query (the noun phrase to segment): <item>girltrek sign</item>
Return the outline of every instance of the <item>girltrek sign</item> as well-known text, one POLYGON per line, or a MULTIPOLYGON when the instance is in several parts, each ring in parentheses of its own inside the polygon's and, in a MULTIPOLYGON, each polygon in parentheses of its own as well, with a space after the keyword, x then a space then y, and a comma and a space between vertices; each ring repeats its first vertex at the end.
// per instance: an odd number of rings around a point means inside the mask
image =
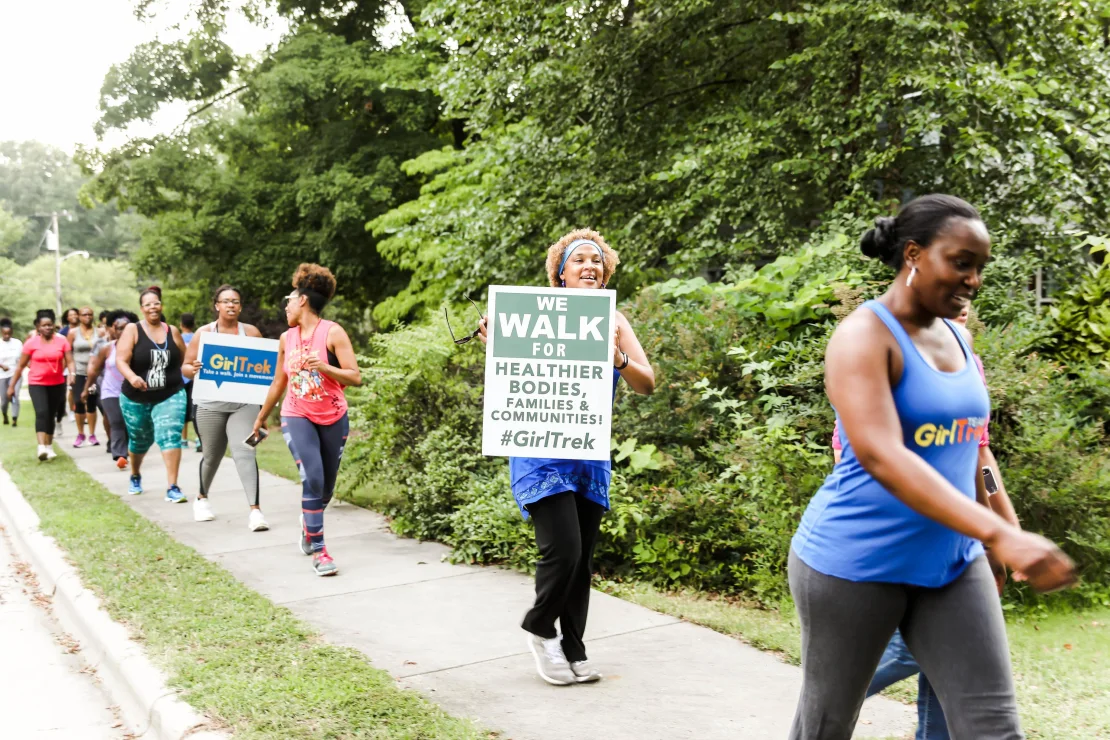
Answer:
POLYGON ((609 290, 491 286, 489 296, 488 340, 486 349, 483 454, 491 456, 537 457, 591 460, 609 460, 614 376, 612 361, 615 294, 609 290))
POLYGON ((203 401, 225 401, 262 405, 275 374, 279 342, 275 340, 208 332, 202 332, 198 354, 202 367, 194 382, 193 399, 203 401))

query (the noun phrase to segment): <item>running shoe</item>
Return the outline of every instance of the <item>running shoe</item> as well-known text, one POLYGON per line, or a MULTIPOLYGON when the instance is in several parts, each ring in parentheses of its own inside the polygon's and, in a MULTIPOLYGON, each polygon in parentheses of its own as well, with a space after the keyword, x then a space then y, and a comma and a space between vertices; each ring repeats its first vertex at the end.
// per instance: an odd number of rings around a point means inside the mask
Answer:
POLYGON ((178 486, 175 484, 169 487, 166 492, 165 501, 171 503, 187 503, 187 498, 178 486))
POLYGON ((46 460, 49 461, 54 459, 58 456, 54 451, 52 445, 46 445, 46 460))
POLYGON ((300 517, 300 531, 299 546, 302 553, 307 556, 313 555, 313 550, 312 543, 305 528, 303 513, 300 517))
POLYGON ((100 444, 95 435, 96 434, 88 435, 87 441, 90 446, 99 446, 100 444))
POLYGON ((116 466, 120 470, 124 470, 129 466, 129 462, 127 457, 120 457, 115 460, 116 466))
POLYGON ((205 522, 214 520, 215 516, 211 509, 207 498, 202 498, 198 497, 194 502, 194 520, 198 522, 205 522))
POLYGON ((530 633, 527 638, 527 644, 535 660, 537 671, 542 679, 551 685, 569 685, 577 682, 577 677, 571 670, 561 646, 561 638, 558 636, 548 639, 530 633))
POLYGON ((60 439, 64 436, 63 431, 63 427, 62 420, 57 420, 55 426, 55 431, 54 436, 60 439))
POLYGON ((338 574, 338 568, 331 557, 327 552, 326 547, 315 554, 313 558, 313 567, 317 576, 331 576, 338 574))
POLYGON ((133 495, 143 494, 142 484, 142 480, 140 475, 131 475, 129 481, 128 494, 133 495))
POLYGON ((38 456, 39 461, 45 461, 47 458, 47 446, 40 444, 38 446, 37 458, 38 456))
POLYGON ((72 446, 75 448, 80 448, 86 440, 86 435, 79 433, 75 438, 72 446))
POLYGON ((581 661, 575 661, 570 663, 570 667, 577 683, 589 683, 599 681, 602 677, 600 671, 591 666, 586 659, 581 661))
POLYGON ((269 529, 269 526, 260 509, 251 509, 248 522, 248 529, 253 532, 265 531, 269 529))

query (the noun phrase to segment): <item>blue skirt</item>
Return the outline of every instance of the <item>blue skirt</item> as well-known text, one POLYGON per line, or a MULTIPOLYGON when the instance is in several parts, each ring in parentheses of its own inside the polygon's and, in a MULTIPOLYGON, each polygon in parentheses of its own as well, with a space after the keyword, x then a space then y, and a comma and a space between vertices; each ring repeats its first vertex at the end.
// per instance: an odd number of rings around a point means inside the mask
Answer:
POLYGON ((609 461, 590 461, 536 458, 510 458, 510 473, 513 496, 524 518, 528 518, 527 505, 556 494, 571 491, 609 510, 609 491, 611 476, 611 466, 609 461))

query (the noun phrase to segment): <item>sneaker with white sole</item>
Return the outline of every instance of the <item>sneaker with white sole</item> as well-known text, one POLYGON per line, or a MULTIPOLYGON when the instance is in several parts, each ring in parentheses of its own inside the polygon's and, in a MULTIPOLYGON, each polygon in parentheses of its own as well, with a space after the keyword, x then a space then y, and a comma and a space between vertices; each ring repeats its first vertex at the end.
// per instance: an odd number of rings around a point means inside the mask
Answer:
POLYGON ((561 638, 557 636, 549 640, 530 633, 527 637, 527 644, 535 660, 537 671, 542 679, 551 685, 569 685, 577 682, 577 678, 571 670, 561 646, 561 638))
POLYGON ((586 659, 581 661, 574 661, 570 663, 570 667, 577 683, 589 683, 601 680, 602 676, 601 672, 595 668, 591 666, 586 659))
POLYGON ((215 516, 211 509, 210 505, 207 499, 198 497, 194 502, 193 508, 194 510, 194 520, 198 522, 214 521, 215 516))
POLYGON ((80 448, 85 443, 86 437, 83 433, 79 433, 74 440, 72 447, 76 448, 80 448))
POLYGON ((47 451, 48 449, 46 445, 38 444, 37 456, 39 461, 45 461, 48 455, 47 451))
POLYGON ((45 459, 48 461, 55 459, 57 455, 54 451, 52 445, 48 445, 46 448, 46 455, 45 459))
POLYGON ((265 531, 269 529, 268 523, 267 523, 261 510, 251 508, 248 521, 248 529, 253 532, 265 531))
POLYGON ((140 475, 131 475, 129 480, 128 493, 130 495, 138 495, 143 493, 142 480, 140 475))
POLYGON ((169 487, 166 492, 165 501, 171 503, 187 503, 187 497, 181 490, 178 485, 174 484, 169 487))

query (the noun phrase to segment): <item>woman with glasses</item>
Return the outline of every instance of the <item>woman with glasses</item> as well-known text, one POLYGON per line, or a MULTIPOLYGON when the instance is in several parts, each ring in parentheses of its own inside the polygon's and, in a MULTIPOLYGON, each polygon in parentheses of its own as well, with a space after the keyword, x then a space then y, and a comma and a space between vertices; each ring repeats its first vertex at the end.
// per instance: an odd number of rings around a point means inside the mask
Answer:
MULTIPOLYGON (((48 308, 37 312, 35 322, 36 333, 23 344, 22 353, 15 371, 15 377, 22 377, 23 370, 29 367, 28 381, 29 391, 35 412, 35 426, 38 443, 37 457, 41 461, 50 460, 56 457, 52 444, 58 413, 64 413, 67 385, 72 383, 75 374, 73 357, 67 340, 55 333, 54 312, 48 308)), ((14 383, 8 385, 7 394, 9 401, 13 398, 16 387, 14 383)))
POLYGON ((253 426, 253 434, 258 435, 271 411, 282 398, 281 421, 283 436, 299 468, 303 483, 300 546, 304 555, 313 555, 313 571, 320 576, 333 576, 339 571, 324 544, 323 513, 333 494, 349 428, 344 387, 360 385, 361 375, 350 339, 344 329, 334 322, 322 319, 320 313, 336 291, 336 281, 329 269, 314 264, 300 264, 293 276, 293 291, 283 302, 289 330, 281 335, 275 378, 253 426))
MULTIPOLYGON (((254 423, 260 409, 260 405, 220 401, 200 400, 196 402, 194 422, 198 438, 198 446, 202 445, 202 460, 200 466, 200 490, 194 504, 194 519, 199 522, 210 521, 215 518, 208 501, 208 493, 228 445, 250 508, 247 528, 251 531, 266 531, 268 525, 260 509, 259 477, 255 447, 245 443, 253 432, 254 423)), ((198 355, 203 333, 226 334, 262 338, 261 333, 255 326, 238 321, 242 307, 240 290, 230 285, 222 285, 216 291, 214 297, 215 321, 201 327, 190 340, 186 353, 182 372, 187 378, 194 379, 203 367, 198 355)))
POLYGON ((90 386, 97 386, 99 399, 105 422, 108 426, 108 450, 120 471, 128 468, 128 435, 119 400, 125 381, 116 364, 118 339, 129 324, 139 322, 135 314, 121 310, 108 313, 106 324, 107 331, 105 344, 89 360, 88 385, 82 395, 82 401, 86 400, 90 386))
MULTIPOLYGON (((583 639, 588 615, 593 553, 603 513, 609 508, 610 461, 569 460, 538 458, 509 458, 512 492, 523 516, 532 518, 540 556, 535 575, 535 601, 522 623, 540 677, 550 684, 561 685, 599 681, 602 674, 588 663, 583 639)), ((599 234, 591 230, 577 230, 567 234, 549 248, 545 267, 552 287, 604 290, 620 260, 599 234)), ((635 393, 648 394, 654 392, 654 372, 628 320, 618 311, 614 329, 613 390, 622 377, 635 393)), ((481 318, 477 332, 483 342, 487 341, 487 319, 481 318)))
POLYGON ((186 399, 181 369, 186 348, 177 329, 163 320, 161 288, 151 287, 140 293, 140 306, 144 319, 138 323, 127 325, 116 344, 116 366, 126 381, 121 390, 120 405, 127 429, 131 471, 128 493, 133 495, 142 494, 141 465, 152 444, 158 443, 167 472, 168 486, 165 501, 172 503, 183 503, 188 500, 177 484, 181 455, 181 431, 184 424, 186 399))
POLYGON ((73 402, 77 428, 77 434, 73 443, 73 448, 80 448, 86 441, 86 421, 88 425, 88 433, 87 441, 90 446, 99 446, 95 433, 97 417, 95 392, 85 393, 88 382, 88 367, 91 356, 101 348, 103 342, 94 325, 94 313, 92 307, 86 306, 79 309, 77 326, 72 329, 67 336, 74 359, 76 376, 72 385, 73 402))

